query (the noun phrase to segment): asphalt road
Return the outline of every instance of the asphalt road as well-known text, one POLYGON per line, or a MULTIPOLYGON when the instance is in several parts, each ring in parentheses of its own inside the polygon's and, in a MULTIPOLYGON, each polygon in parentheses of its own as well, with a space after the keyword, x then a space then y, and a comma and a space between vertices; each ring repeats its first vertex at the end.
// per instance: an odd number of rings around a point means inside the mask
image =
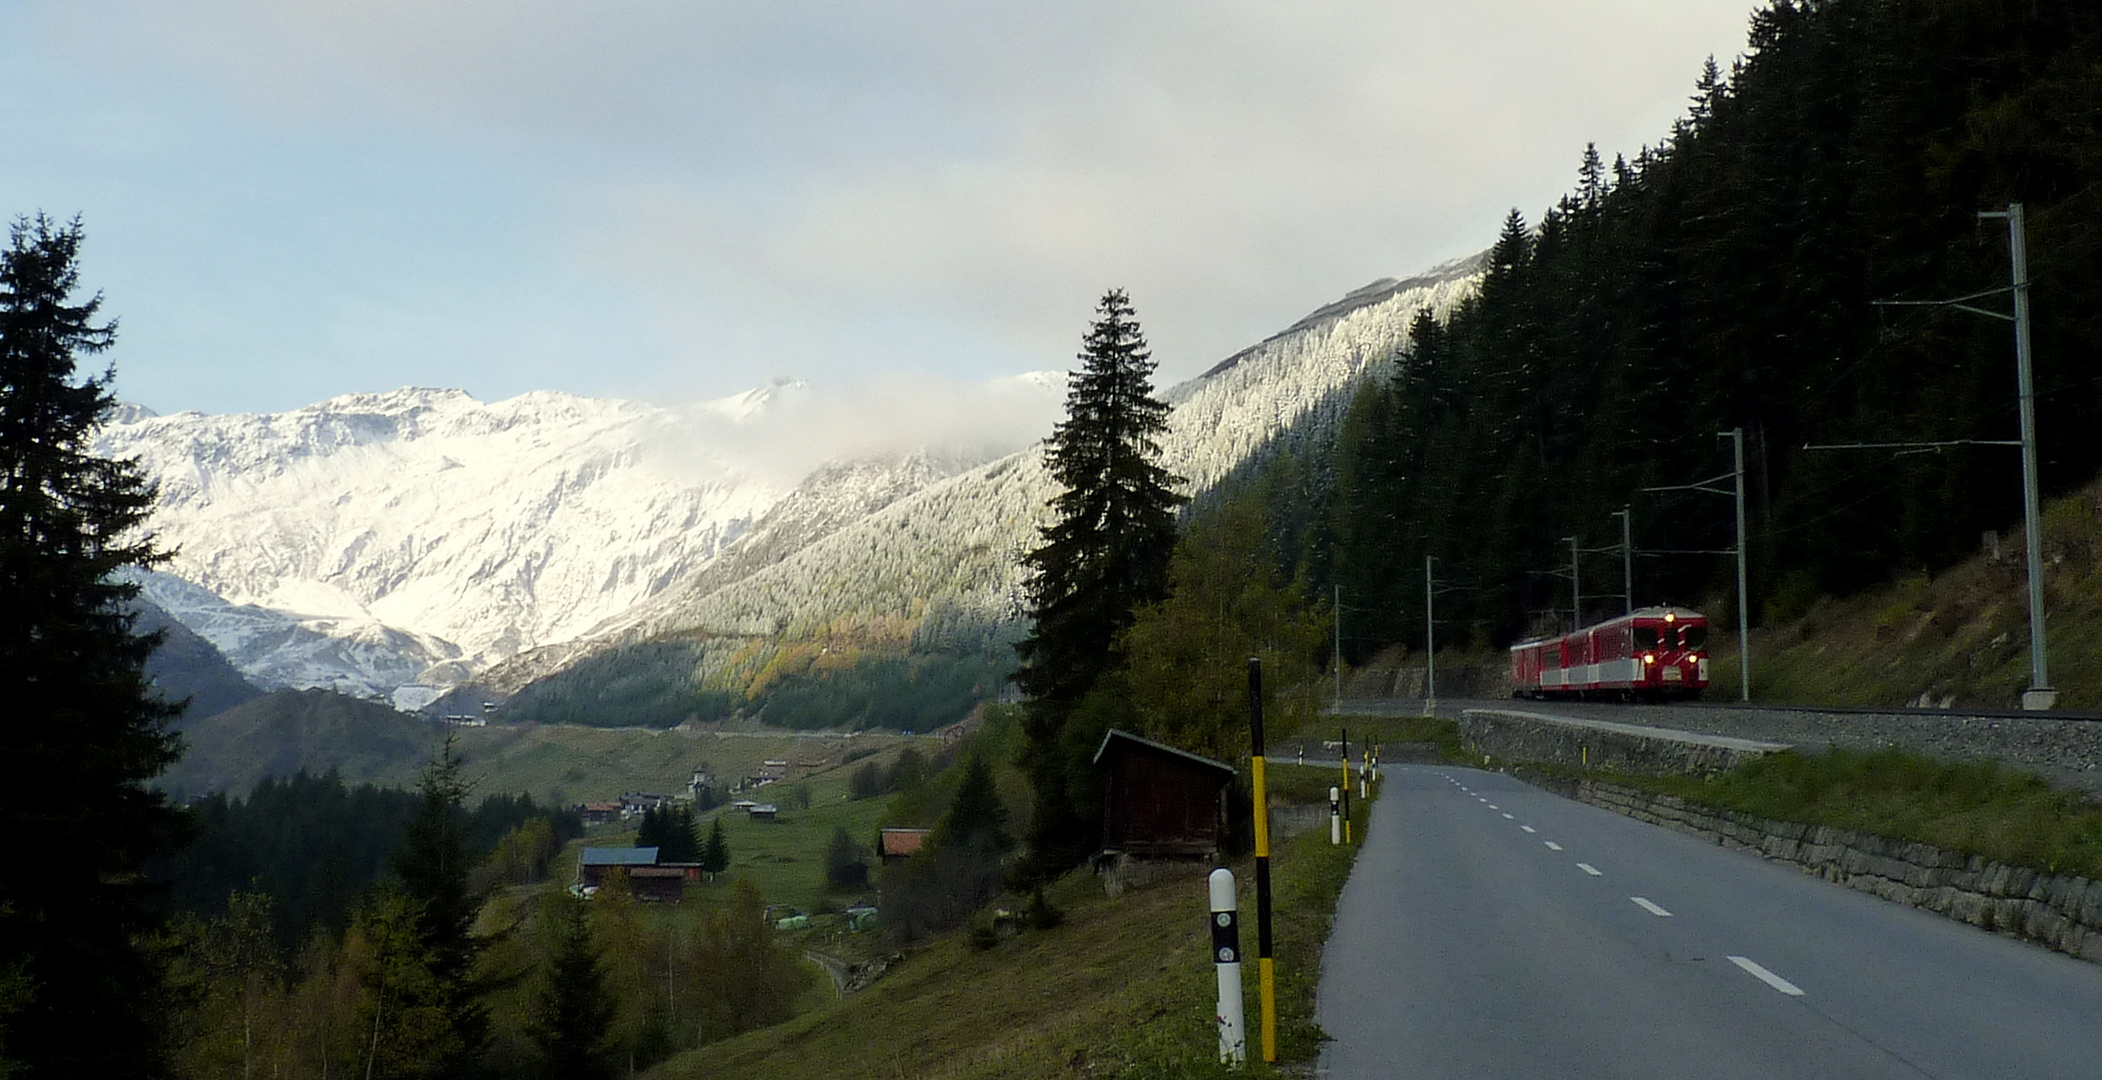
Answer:
POLYGON ((2083 1078, 2102 1078, 2102 965, 2089 964, 1811 878, 1794 869, 1552 795, 1503 775, 1449 767, 1392 766, 1374 812, 1372 836, 1341 899, 1320 982, 1319 1022, 1332 1038, 1322 1063, 1331 1078, 1615 1078, 2083 1078))

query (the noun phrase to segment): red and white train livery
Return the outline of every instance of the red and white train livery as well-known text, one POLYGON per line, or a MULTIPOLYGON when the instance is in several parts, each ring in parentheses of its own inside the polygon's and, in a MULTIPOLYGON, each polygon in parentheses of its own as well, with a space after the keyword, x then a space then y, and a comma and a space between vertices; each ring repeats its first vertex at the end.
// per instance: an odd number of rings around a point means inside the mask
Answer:
POLYGON ((1696 697, 1709 683, 1709 665, 1705 648, 1708 620, 1699 612, 1673 607, 1646 607, 1627 615, 1553 638, 1520 643, 1510 648, 1513 696, 1535 698, 1599 698, 1663 700, 1696 697))

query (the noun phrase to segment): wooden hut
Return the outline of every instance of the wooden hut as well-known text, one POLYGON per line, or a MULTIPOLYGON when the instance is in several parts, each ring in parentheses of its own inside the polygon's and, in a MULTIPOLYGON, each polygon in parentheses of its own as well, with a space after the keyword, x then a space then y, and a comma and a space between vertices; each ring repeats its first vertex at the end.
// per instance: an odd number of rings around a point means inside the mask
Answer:
POLYGON ((884 866, 901 862, 915 854, 923 847, 930 829, 885 827, 879 829, 876 845, 876 853, 884 866))
POLYGON ((1106 734, 1093 760, 1103 774, 1105 798, 1102 848, 1105 854, 1144 858, 1203 859, 1217 855, 1225 834, 1225 788, 1236 772, 1230 765, 1113 728, 1106 734))

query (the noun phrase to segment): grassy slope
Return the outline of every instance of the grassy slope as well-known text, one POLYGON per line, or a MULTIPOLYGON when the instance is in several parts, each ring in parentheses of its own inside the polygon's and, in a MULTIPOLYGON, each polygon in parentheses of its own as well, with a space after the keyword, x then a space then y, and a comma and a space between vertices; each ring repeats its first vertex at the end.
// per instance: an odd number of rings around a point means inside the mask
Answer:
POLYGON ((1525 770, 1571 779, 1586 777, 1679 797, 1708 806, 1779 820, 1848 829, 1903 841, 1921 841, 1948 850, 2044 871, 2102 878, 2102 803, 2077 792, 2055 790, 2043 779, 1989 762, 1949 762, 1897 750, 1864 751, 1835 748, 1819 754, 1781 753, 1758 759, 1731 771, 1707 777, 1627 775, 1550 766, 1525 766, 1525 770))
MULTIPOLYGON (((1080 872, 1057 883, 1049 895, 1068 912, 1065 924, 1053 930, 1028 932, 983 951, 972 950, 958 935, 920 949, 867 991, 780 1025, 676 1058, 651 1074, 669 1080, 686 1077, 807 1078, 1150 1076, 1206 1076, 1216 1043, 1205 887, 1196 873, 1113 897, 1104 896, 1093 877, 1080 872)), ((1273 859, 1282 1061, 1308 1063, 1318 1048, 1312 1013, 1321 944, 1355 849, 1330 848, 1321 832, 1282 840, 1273 859)), ((1235 868, 1243 883, 1244 946, 1254 947, 1252 876, 1245 860, 1235 868)), ((1251 1014, 1257 1000, 1253 963, 1243 968, 1251 1014)))
MULTIPOLYGON (((1842 600, 1820 600, 1803 615, 1769 618, 1770 626, 1753 633, 1753 695, 1757 700, 1842 705, 1901 705, 1916 702, 2002 708, 2016 707, 2029 675, 2025 561, 2021 533, 2003 538, 1997 560, 1979 555, 1932 578, 1923 572, 1842 600)), ((2102 708, 2102 481, 2046 506, 2043 540, 2050 673, 2062 708, 2102 708)), ((1711 700, 1734 696, 1737 677, 1734 634, 1716 633, 1711 700)))
MULTIPOLYGON (((843 783, 852 766, 842 766, 846 753, 906 745, 909 738, 866 733, 852 737, 822 738, 717 733, 687 729, 657 730, 521 725, 453 730, 479 792, 522 792, 556 803, 612 798, 629 791, 681 792, 695 767, 706 761, 720 779, 753 774, 765 759, 820 763, 791 770, 791 778, 843 783)), ((346 781, 409 787, 448 731, 381 705, 323 691, 281 691, 187 726, 185 758, 163 776, 162 786, 181 795, 217 790, 244 792, 265 776, 340 769, 346 781)), ((931 750, 935 742, 921 738, 909 740, 931 750)))

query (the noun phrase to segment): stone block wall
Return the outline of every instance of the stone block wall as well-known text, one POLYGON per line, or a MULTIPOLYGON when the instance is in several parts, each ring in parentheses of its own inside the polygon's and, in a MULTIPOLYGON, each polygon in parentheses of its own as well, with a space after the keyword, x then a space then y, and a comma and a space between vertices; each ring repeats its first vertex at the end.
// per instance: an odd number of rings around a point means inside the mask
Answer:
POLYGON ((1744 739, 1506 709, 1466 709, 1458 724, 1463 743, 1475 753, 1509 761, 1543 763, 1646 775, 1695 775, 1727 770, 1763 754, 1787 748, 1782 744, 1764 743, 1744 739))
POLYGON ((1779 821, 1692 804, 1679 798, 1603 782, 1528 778, 1562 794, 1645 821, 1797 866, 1830 881, 1996 932, 2030 941, 2085 960, 2102 963, 2102 882, 2076 876, 2051 874, 1921 844, 1834 828, 1779 821))

